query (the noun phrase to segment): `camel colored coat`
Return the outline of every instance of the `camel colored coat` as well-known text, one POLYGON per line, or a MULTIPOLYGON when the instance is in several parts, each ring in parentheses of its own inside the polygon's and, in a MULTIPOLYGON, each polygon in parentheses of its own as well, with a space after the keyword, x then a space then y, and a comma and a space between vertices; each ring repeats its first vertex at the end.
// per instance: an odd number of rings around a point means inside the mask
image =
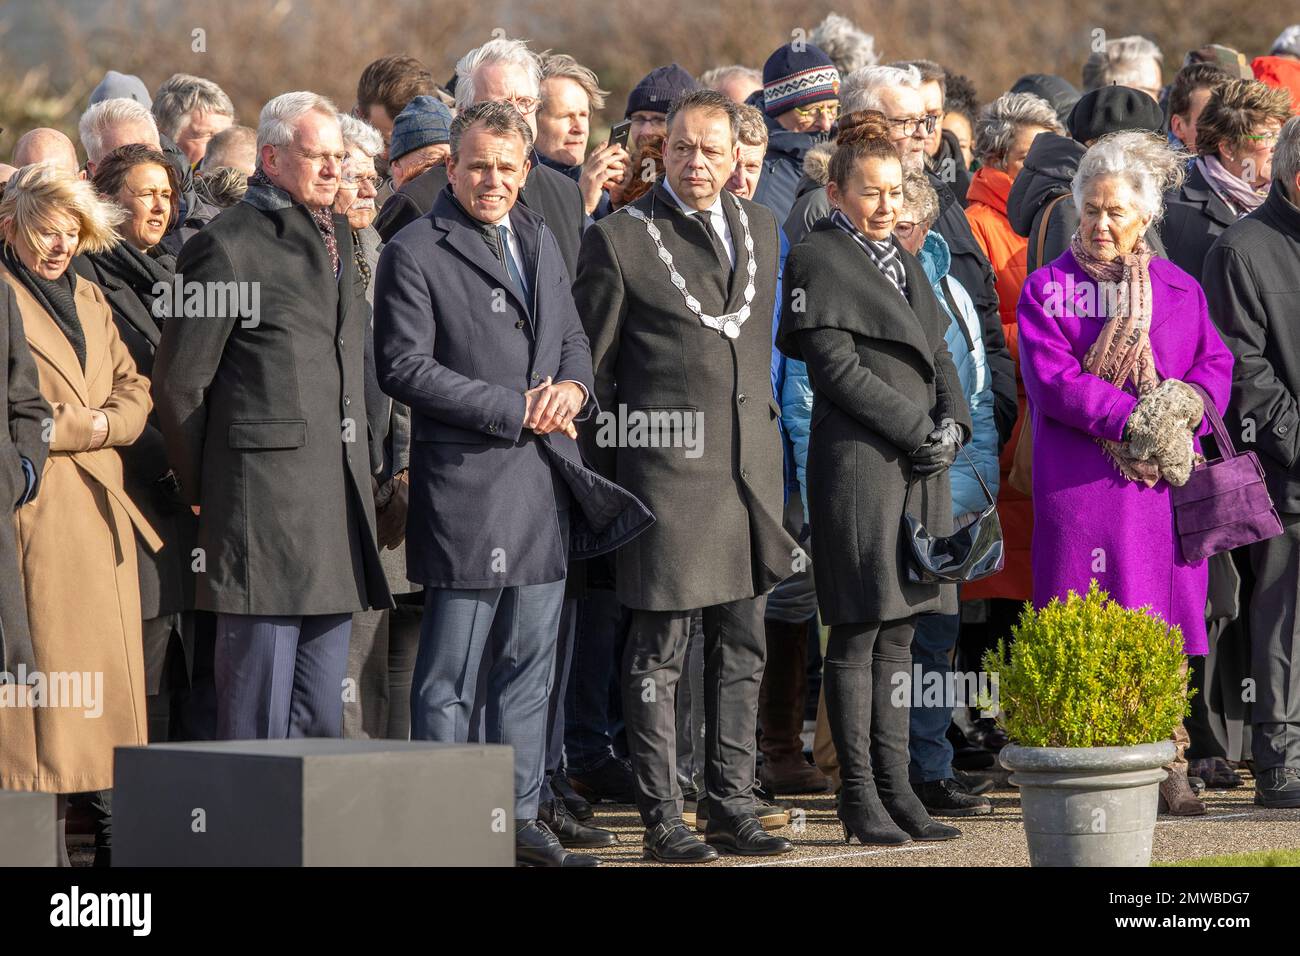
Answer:
POLYGON ((140 375, 122 342, 101 289, 85 279, 77 280, 75 299, 86 342, 85 372, 65 335, 14 275, 0 266, 0 276, 15 292, 26 338, 38 369, 41 393, 53 408, 50 450, 36 498, 14 513, 35 663, 45 682, 43 706, 30 706, 32 689, 0 686, 0 788, 61 793, 97 790, 112 787, 113 748, 147 743, 144 673, 135 532, 154 551, 163 543, 123 490, 123 470, 117 447, 129 445, 142 433, 151 405, 148 380, 140 375), (102 410, 109 420, 109 436, 104 447, 90 451, 93 407, 102 410))

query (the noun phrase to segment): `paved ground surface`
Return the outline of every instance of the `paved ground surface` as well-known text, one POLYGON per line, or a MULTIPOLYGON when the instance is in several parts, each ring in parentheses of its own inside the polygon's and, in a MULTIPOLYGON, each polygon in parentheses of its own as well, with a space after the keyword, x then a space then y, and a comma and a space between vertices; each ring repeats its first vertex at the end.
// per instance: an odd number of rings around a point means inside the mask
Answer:
MULTIPOLYGON (((991 816, 943 820, 963 828, 962 839, 936 844, 913 844, 895 848, 845 846, 832 799, 829 795, 782 798, 780 804, 803 811, 801 828, 797 819, 779 833, 795 843, 795 852, 778 858, 758 860, 725 856, 709 866, 955 866, 970 867, 1029 866, 1017 790, 1006 783, 989 793, 994 808, 991 816)), ((1300 810, 1265 810, 1253 804, 1253 784, 1247 777, 1248 785, 1233 791, 1207 791, 1208 815, 1197 818, 1160 817, 1157 823, 1153 856, 1154 861, 1170 861, 1227 853, 1300 846, 1300 810)), ((658 865, 642 859, 641 839, 643 831, 633 807, 601 804, 594 824, 615 830, 621 842, 617 847, 595 852, 610 866, 647 866, 658 865)))
MULTIPOLYGON (((791 825, 777 832, 794 842, 795 852, 775 859, 756 859, 725 856, 709 866, 950 866, 973 867, 1029 866, 1017 790, 1005 783, 1005 773, 993 778, 1000 785, 989 793, 994 809, 990 816, 945 821, 963 829, 962 839, 936 844, 913 844, 895 848, 845 846, 830 794, 782 798, 779 802, 797 812, 791 825)), ((1172 861, 1222 854, 1281 848, 1300 848, 1300 810, 1265 810, 1253 804, 1253 783, 1247 775, 1247 786, 1232 791, 1206 791, 1209 814, 1195 818, 1159 817, 1156 828, 1153 861, 1172 861)), ((596 852, 607 866, 657 866, 642 858, 642 828, 633 806, 600 804, 593 824, 614 830, 620 841, 618 846, 596 852)), ((89 837, 73 836, 71 858, 74 866, 90 866, 93 858, 89 837)))

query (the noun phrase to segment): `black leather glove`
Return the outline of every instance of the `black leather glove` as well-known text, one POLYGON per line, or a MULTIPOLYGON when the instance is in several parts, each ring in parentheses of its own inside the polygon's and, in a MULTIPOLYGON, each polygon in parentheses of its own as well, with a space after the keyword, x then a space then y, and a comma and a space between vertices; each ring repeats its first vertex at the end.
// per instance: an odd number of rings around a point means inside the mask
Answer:
POLYGON ((946 418, 927 437, 927 442, 911 453, 911 458, 914 474, 925 476, 940 473, 951 466, 955 461, 960 446, 961 428, 951 419, 946 418))

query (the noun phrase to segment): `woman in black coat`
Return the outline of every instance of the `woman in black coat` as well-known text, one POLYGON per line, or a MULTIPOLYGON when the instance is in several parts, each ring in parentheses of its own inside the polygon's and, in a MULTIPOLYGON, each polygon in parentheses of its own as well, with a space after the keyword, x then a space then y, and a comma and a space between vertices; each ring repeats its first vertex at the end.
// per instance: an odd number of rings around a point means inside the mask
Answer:
POLYGON ((910 508, 934 535, 951 534, 951 497, 947 469, 970 434, 970 418, 944 338, 946 321, 918 262, 893 241, 892 233, 902 202, 902 170, 882 115, 843 133, 832 161, 828 192, 835 210, 790 251, 783 280, 783 308, 777 344, 784 353, 806 363, 815 394, 806 473, 814 571, 822 620, 831 627, 824 676, 827 711, 843 779, 838 809, 847 840, 856 835, 862 843, 891 844, 956 838, 961 831, 932 821, 908 781, 908 705, 894 700, 900 672, 910 677, 912 634, 919 613, 957 613, 955 586, 909 583, 902 522, 909 481, 916 481, 910 508))
MULTIPOLYGON (((176 491, 156 413, 152 411, 140 439, 122 451, 126 490, 166 545, 156 554, 140 549, 139 570, 150 741, 159 742, 186 736, 180 724, 182 696, 189 690, 193 655, 194 575, 190 568, 198 521, 176 491)), ((173 167, 162 152, 145 144, 130 144, 110 152, 97 167, 93 183, 100 195, 124 208, 128 216, 118 228, 123 239, 107 251, 79 256, 72 267, 102 288, 119 333, 140 372, 152 378, 155 353, 167 310, 154 307, 158 297, 171 298, 176 259, 160 243, 178 214, 180 187, 173 167)))

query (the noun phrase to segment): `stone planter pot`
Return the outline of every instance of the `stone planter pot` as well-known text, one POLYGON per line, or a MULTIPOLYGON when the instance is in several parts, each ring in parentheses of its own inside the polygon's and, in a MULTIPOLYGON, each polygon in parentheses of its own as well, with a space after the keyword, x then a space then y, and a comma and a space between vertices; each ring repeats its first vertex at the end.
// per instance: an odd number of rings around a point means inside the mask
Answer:
POLYGON ((1167 776, 1163 767, 1174 759, 1175 752, 1172 740, 1126 747, 1063 748, 1006 746, 1000 753, 1001 764, 1012 773, 1010 780, 1019 787, 1030 859, 1032 866, 1149 866, 1158 802, 1158 786, 1167 776))

